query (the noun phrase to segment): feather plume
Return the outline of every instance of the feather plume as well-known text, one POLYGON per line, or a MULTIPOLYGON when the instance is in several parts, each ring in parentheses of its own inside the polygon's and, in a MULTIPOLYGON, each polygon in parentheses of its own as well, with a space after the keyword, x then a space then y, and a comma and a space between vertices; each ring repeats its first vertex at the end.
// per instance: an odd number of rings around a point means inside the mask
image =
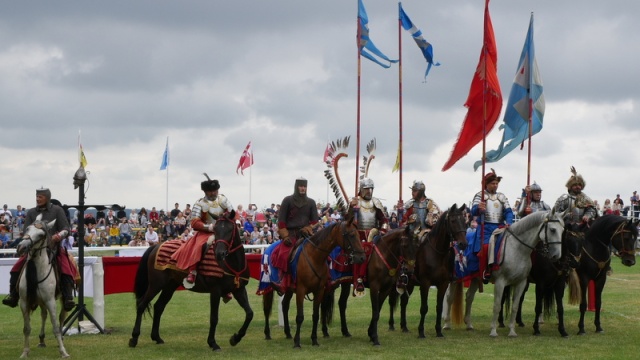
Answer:
POLYGON ((348 157, 346 150, 349 144, 350 136, 348 136, 335 140, 330 143, 330 151, 327 158, 326 165, 327 163, 327 168, 324 172, 325 177, 328 179, 330 186, 336 198, 336 202, 339 208, 344 212, 348 211, 347 203, 348 205, 347 196, 342 185, 338 172, 338 163, 341 157, 348 157))
POLYGON ((368 155, 363 156, 363 166, 360 167, 360 179, 367 178, 369 169, 371 163, 375 157, 374 152, 375 154, 376 146, 376 140, 374 137, 366 146, 367 153, 368 155))

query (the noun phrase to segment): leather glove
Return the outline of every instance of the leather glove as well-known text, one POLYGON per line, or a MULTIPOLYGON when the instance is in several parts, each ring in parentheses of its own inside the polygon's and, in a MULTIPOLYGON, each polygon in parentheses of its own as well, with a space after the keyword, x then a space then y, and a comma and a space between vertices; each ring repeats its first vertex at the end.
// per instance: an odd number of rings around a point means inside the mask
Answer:
POLYGON ((307 225, 301 229, 301 233, 307 236, 309 236, 313 235, 313 229, 311 225, 307 225))
POLYGON ((285 228, 279 228, 278 231, 279 237, 284 241, 288 239, 289 237, 289 233, 287 229, 285 228))
POLYGON ((57 243, 58 242, 60 242, 61 238, 60 234, 58 233, 57 233, 52 236, 52 240, 57 243))
POLYGON ((292 244, 291 238, 289 237, 287 237, 283 239, 284 244, 288 246, 291 246, 292 244))

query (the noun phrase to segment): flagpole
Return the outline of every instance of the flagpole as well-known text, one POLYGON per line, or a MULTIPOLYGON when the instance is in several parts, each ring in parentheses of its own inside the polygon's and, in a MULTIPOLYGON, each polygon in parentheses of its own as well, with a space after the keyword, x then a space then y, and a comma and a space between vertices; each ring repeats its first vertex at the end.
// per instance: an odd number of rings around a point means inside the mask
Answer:
MULTIPOLYGON (((485 75, 483 79, 483 115, 482 138, 482 162, 481 185, 481 203, 485 203, 484 190, 485 185, 484 182, 484 178, 486 171, 486 123, 487 119, 486 112, 486 97, 488 80, 486 76, 487 72, 487 46, 486 42, 487 26, 487 17, 489 0, 485 0, 484 24, 483 39, 483 55, 485 60, 483 62, 483 70, 485 75)), ((481 227, 480 236, 481 242, 484 242, 484 233, 485 229, 484 222, 484 211, 480 215, 481 227)))
MULTIPOLYGON (((528 121, 529 125, 528 140, 528 150, 527 181, 527 185, 530 185, 531 164, 532 148, 531 150, 532 140, 532 124, 533 104, 533 100, 531 96, 531 87, 533 83, 532 58, 532 54, 531 49, 533 41, 530 41, 528 47, 527 52, 529 57, 528 64, 529 70, 528 77, 528 83, 529 85, 527 90, 528 104, 528 121)), ((533 12, 531 12, 531 32, 533 32, 533 12)), ((530 204, 530 194, 528 194, 528 204, 530 204)))
POLYGON ((399 182, 398 186, 399 194, 398 200, 402 202, 402 171, 403 173, 402 163, 403 131, 403 101, 402 66, 402 40, 401 36, 402 26, 402 21, 400 17, 400 10, 401 2, 399 2, 398 35, 398 53, 399 61, 398 59, 399 69, 398 77, 399 79, 399 132, 398 157, 399 165, 398 169, 399 175, 399 182))
POLYGON ((165 208, 168 213, 169 210, 168 204, 169 186, 169 176, 170 158, 169 147, 168 143, 169 137, 167 137, 167 141, 166 148, 168 159, 167 158, 166 186, 166 204, 165 208))
MULTIPOLYGON (((357 15, 357 83, 357 118, 356 141, 356 155, 355 178, 355 194, 358 194, 358 185, 359 177, 358 173, 359 169, 360 151, 360 120, 361 98, 361 61, 360 46, 361 36, 360 19, 357 15)), ((359 2, 358 4, 358 14, 359 12, 359 2)))

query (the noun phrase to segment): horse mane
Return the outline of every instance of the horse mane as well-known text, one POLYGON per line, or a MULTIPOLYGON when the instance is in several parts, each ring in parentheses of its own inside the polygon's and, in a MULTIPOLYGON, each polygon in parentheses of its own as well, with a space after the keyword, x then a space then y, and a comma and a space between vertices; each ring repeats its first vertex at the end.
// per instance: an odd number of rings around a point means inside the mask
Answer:
MULTIPOLYGON (((592 223, 590 228, 587 232, 585 238, 587 242, 595 242, 614 233, 619 226, 624 222, 624 229, 630 231, 633 236, 638 237, 638 230, 636 226, 625 217, 617 215, 610 214, 599 217, 592 223)), ((603 243, 608 243, 608 239, 604 239, 603 243)))
POLYGON ((510 226, 510 230, 515 233, 519 234, 523 231, 529 229, 534 226, 542 223, 543 219, 548 215, 550 211, 537 211, 526 216, 521 219, 510 226))
POLYGON ((335 222, 324 228, 319 231, 309 238, 309 242, 310 241, 315 245, 319 245, 325 240, 329 237, 335 227, 340 225, 342 223, 336 222, 335 222))
POLYGON ((446 209, 440 216, 434 225, 432 231, 435 235, 436 234, 440 235, 440 233, 446 231, 447 218, 449 214, 450 209, 446 209))

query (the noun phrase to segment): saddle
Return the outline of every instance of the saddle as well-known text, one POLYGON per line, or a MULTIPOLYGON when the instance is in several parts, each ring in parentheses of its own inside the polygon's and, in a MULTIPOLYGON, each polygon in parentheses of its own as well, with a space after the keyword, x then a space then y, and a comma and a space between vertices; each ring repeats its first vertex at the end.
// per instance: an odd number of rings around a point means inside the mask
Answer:
MULTIPOLYGON (((188 273, 188 269, 181 269, 176 266, 176 261, 171 258, 172 254, 179 248, 186 243, 181 240, 171 240, 160 244, 154 262, 154 268, 157 270, 164 270, 169 269, 180 272, 188 273)), ((205 245, 206 251, 197 266, 197 271, 200 275, 221 278, 225 272, 218 264, 213 247, 205 245)))

